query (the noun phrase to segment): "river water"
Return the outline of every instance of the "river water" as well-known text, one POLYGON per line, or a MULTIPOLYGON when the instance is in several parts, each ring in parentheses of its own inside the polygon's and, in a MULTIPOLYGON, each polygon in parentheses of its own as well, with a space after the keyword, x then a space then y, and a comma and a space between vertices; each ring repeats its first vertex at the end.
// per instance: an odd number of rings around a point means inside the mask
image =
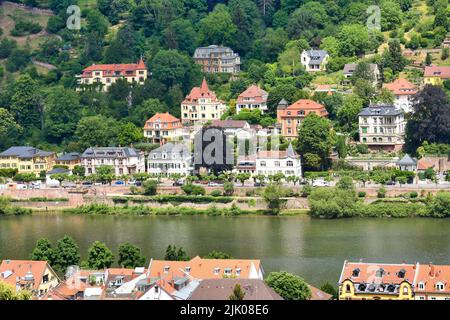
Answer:
POLYGON ((273 271, 284 270, 298 274, 313 285, 319 286, 327 281, 333 284, 337 283, 344 260, 362 260, 370 262, 402 263, 401 261, 429 263, 450 263, 450 219, 441 220, 428 218, 382 219, 384 218, 362 219, 318 220, 304 216, 296 217, 151 217, 36 215, 34 216, 8 217, 0 217, 0 259, 28 259, 37 239, 45 236, 54 242, 66 234, 72 236, 79 245, 84 259, 88 247, 95 240, 104 241, 115 253, 119 243, 130 242, 140 247, 148 260, 152 257, 158 259, 163 258, 166 247, 171 244, 183 247, 191 257, 198 255, 202 256, 213 250, 218 250, 230 253, 234 258, 250 258, 261 259, 266 273, 273 271))

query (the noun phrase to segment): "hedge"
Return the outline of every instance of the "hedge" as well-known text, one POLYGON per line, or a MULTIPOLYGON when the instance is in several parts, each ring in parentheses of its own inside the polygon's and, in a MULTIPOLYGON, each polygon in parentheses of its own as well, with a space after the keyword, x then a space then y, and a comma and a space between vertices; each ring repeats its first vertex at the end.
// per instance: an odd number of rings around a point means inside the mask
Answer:
POLYGON ((141 197, 113 197, 113 202, 117 204, 118 203, 123 203, 123 204, 131 202, 136 203, 147 203, 151 202, 164 203, 195 203, 199 204, 212 203, 220 203, 224 204, 231 203, 234 199, 231 197, 224 197, 206 196, 184 195, 157 195, 159 196, 141 197))

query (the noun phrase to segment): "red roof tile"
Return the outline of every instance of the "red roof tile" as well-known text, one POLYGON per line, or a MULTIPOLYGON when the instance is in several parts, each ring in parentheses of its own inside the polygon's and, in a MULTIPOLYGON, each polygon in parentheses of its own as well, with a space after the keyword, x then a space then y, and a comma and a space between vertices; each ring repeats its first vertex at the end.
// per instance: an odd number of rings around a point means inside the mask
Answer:
POLYGON ((442 79, 450 79, 450 66, 426 66, 425 69, 424 73, 424 77, 439 77, 442 79))
POLYGON ((214 92, 210 90, 207 83, 205 78, 204 78, 200 87, 194 87, 191 91, 189 95, 187 96, 183 102, 187 104, 191 103, 195 103, 199 102, 197 100, 201 98, 208 98, 212 100, 213 101, 219 101, 216 96, 214 92))
POLYGON ((252 102, 260 103, 265 102, 267 101, 268 93, 260 88, 259 86, 255 85, 251 85, 251 86, 239 95, 237 99, 237 103, 245 103, 250 102, 245 100, 246 99, 252 99, 252 102))
POLYGON ((417 88, 414 84, 403 78, 400 78, 395 80, 395 81, 391 83, 387 83, 383 85, 383 88, 387 89, 392 92, 393 92, 394 95, 413 95, 417 93, 418 92, 417 88))

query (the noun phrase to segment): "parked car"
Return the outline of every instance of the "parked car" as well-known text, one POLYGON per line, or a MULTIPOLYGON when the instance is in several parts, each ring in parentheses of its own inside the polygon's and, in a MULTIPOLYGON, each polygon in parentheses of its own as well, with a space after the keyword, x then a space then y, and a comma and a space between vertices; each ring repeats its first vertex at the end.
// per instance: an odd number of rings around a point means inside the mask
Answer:
POLYGON ((119 181, 121 180, 117 181, 116 180, 115 185, 122 185, 120 186, 125 185, 125 182, 123 181, 119 181))
POLYGON ((396 182, 394 181, 388 181, 386 184, 386 185, 391 186, 395 186, 396 184, 396 182))
POLYGON ((259 182, 255 182, 254 185, 254 187, 264 187, 267 185, 265 183, 259 182))
POLYGON ((324 180, 315 180, 312 185, 314 187, 329 187, 330 185, 330 183, 324 180))
POLYGON ((92 182, 88 181, 84 181, 83 183, 82 181, 82 186, 86 187, 90 187, 94 184, 92 182))
POLYGON ((211 181, 211 182, 208 183, 208 186, 211 187, 217 187, 222 185, 216 182, 211 181))
POLYGON ((128 180, 128 185, 136 185, 137 181, 135 180, 130 180, 129 182, 128 180))
POLYGON ((173 183, 173 186, 183 186, 185 183, 186 182, 182 179, 180 179, 176 181, 173 183))

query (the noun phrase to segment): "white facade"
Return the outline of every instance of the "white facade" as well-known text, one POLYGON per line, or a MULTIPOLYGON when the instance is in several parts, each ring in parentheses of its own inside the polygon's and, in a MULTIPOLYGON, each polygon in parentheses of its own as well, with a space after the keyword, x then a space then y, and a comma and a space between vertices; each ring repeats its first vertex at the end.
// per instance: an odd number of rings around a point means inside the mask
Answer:
POLYGON ((381 149, 392 150, 399 150, 404 143, 404 138, 406 122, 405 121, 403 111, 397 109, 393 106, 378 106, 374 105, 364 109, 360 112, 359 117, 360 144, 361 143, 367 144, 369 146, 380 147, 381 149))
POLYGON ((193 171, 192 162, 192 156, 187 146, 180 144, 176 144, 168 143, 152 151, 149 155, 147 162, 147 172, 151 174, 161 174, 168 175, 175 174, 188 175, 193 171))
POLYGON ((290 145, 287 151, 261 151, 257 154, 256 163, 256 175, 262 174, 267 176, 274 175, 278 173, 282 173, 286 176, 295 176, 302 177, 302 172, 301 159, 294 151, 292 145, 290 145))
POLYGON ((395 95, 394 104, 395 107, 404 111, 404 113, 410 113, 414 110, 412 110, 413 102, 413 95, 408 95, 403 94, 399 95, 395 95))
POLYGON ((324 71, 326 70, 326 64, 328 63, 329 57, 328 53, 326 51, 322 50, 304 50, 301 55, 301 63, 304 67, 307 72, 311 72, 324 71))
POLYGON ((108 147, 104 148, 88 148, 83 154, 81 158, 81 164, 85 169, 85 174, 88 175, 95 174, 98 167, 103 166, 112 166, 114 170, 114 174, 117 176, 145 172, 145 157, 144 153, 131 148, 113 147, 108 147))

